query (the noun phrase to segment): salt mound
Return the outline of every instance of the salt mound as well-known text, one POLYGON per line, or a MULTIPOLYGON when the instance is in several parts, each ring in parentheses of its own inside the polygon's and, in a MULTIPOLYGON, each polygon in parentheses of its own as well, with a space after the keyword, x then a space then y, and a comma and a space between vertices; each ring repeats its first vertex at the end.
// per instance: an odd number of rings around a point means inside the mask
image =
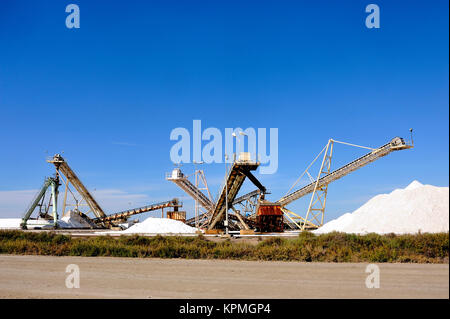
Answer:
POLYGON ((416 180, 415 180, 409 184, 405 189, 406 190, 410 190, 421 187, 422 186, 424 185, 422 184, 416 180))
POLYGON ((61 219, 57 221, 60 228, 78 228, 76 229, 85 228, 90 228, 90 224, 85 220, 76 212, 69 210, 61 219))
POLYGON ((5 219, 0 219, 0 229, 19 229, 21 224, 22 220, 21 218, 3 218, 5 219))
MULTIPOLYGON (((57 221, 59 228, 90 228, 89 223, 82 218, 77 212, 68 211, 61 219, 57 221)), ((9 218, 7 219, 0 219, 0 229, 21 229, 20 225, 23 219, 19 218, 9 218)), ((53 227, 53 220, 39 219, 29 219, 26 226, 30 229, 37 228, 46 228, 53 227)))
POLYGON ((161 234, 165 233, 186 234, 193 234, 198 230, 195 228, 187 225, 180 221, 175 220, 166 218, 156 218, 150 217, 143 221, 119 233, 144 233, 161 234))
POLYGON ((417 181, 414 181, 404 189, 397 189, 389 194, 383 194, 375 196, 362 206, 352 213, 348 213, 336 219, 329 222, 313 232, 316 233, 325 233, 335 231, 350 233, 358 233, 363 234, 372 232, 381 234, 392 233, 402 234, 407 233, 427 232, 431 233, 444 232, 449 232, 449 187, 438 187, 430 185, 423 185, 417 181))
MULTIPOLYGON (((20 223, 21 224, 23 219, 19 218, 6 218, 4 219, 0 219, 0 229, 21 229, 20 223)), ((30 229, 45 229, 51 227, 52 227, 52 221, 49 221, 45 219, 29 219, 27 223, 27 228, 30 229)))

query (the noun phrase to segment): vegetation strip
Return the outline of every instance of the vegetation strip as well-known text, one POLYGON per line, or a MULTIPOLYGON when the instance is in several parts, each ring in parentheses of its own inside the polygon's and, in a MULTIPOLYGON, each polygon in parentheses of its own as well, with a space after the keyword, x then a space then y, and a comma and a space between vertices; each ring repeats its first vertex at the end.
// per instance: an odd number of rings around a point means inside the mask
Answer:
POLYGON ((0 254, 23 254, 65 256, 92 256, 177 258, 204 259, 265 260, 318 262, 402 262, 425 263, 448 263, 449 251, 449 233, 402 235, 380 235, 376 234, 360 235, 340 233, 332 233, 317 235, 306 232, 301 233, 297 238, 288 238, 274 237, 264 240, 255 245, 227 240, 219 242, 210 241, 200 235, 196 237, 160 236, 151 237, 133 236, 123 236, 119 238, 113 238, 106 236, 91 238, 72 238, 66 235, 45 232, 35 233, 5 230, 0 232, 0 254))

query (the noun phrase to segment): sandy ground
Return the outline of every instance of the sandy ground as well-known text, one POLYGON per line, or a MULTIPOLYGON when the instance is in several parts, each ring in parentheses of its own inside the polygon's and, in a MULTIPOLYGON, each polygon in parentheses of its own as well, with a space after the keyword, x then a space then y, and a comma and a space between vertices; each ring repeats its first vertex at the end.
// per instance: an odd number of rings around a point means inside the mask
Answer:
POLYGON ((351 264, 280 262, 227 261, 221 260, 147 259, 95 257, 68 257, 0 255, 0 298, 198 298, 449 298, 449 264, 378 264, 380 268, 380 288, 367 289, 365 283, 368 274, 365 272, 367 264, 351 264), (66 289, 66 266, 74 263, 80 267, 80 288, 66 289))

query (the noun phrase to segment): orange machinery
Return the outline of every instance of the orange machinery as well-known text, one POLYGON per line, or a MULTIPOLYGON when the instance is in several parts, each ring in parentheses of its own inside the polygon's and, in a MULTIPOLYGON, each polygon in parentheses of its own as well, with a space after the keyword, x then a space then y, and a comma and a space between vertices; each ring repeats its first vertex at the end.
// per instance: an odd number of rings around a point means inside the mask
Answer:
POLYGON ((283 212, 281 209, 281 205, 277 203, 273 203, 263 200, 258 203, 256 219, 256 232, 283 232, 284 227, 283 218, 283 212))

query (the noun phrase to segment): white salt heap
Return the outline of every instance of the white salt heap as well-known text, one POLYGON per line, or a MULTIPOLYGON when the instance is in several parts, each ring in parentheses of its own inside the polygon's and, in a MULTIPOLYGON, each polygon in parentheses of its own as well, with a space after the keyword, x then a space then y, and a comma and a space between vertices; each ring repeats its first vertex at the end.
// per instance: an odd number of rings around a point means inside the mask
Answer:
MULTIPOLYGON (((141 233, 162 234, 166 233, 177 234, 194 234, 197 230, 196 228, 188 226, 182 222, 166 218, 156 218, 150 217, 142 222, 138 223, 123 231, 111 231, 107 233, 141 233)), ((89 224, 76 213, 72 213, 70 211, 58 221, 58 226, 61 228, 89 228, 89 224)), ((0 219, 0 229, 19 229, 22 219, 18 218, 12 218, 8 219, 0 219)), ((30 229, 38 226, 42 228, 53 221, 39 220, 29 220, 30 224, 29 227, 30 229)))
MULTIPOLYGON (((72 211, 68 211, 61 219, 57 221, 59 227, 64 229, 67 228, 74 228, 78 229, 83 228, 90 228, 89 223, 84 220, 80 215, 72 211)), ((45 229, 53 227, 53 220, 39 219, 29 219, 27 223, 28 229, 39 228, 45 229)), ((20 225, 23 219, 19 218, 6 218, 4 219, 0 219, 0 229, 20 229, 20 225)))
POLYGON ((136 224, 125 230, 119 233, 142 233, 161 234, 165 233, 180 234, 191 234, 196 233, 197 229, 189 226, 180 221, 175 220, 166 218, 156 218, 150 217, 142 222, 136 224))
POLYGON ((69 210, 61 219, 57 221, 60 228, 74 228, 79 229, 86 228, 90 228, 90 226, 88 222, 81 217, 78 213, 71 210, 69 210))
POLYGON ((313 232, 316 233, 326 233, 334 231, 363 234, 372 232, 381 234, 392 233, 400 234, 405 233, 429 232, 428 233, 449 232, 449 187, 438 187, 430 185, 423 185, 417 181, 413 181, 409 186, 404 189, 397 189, 389 194, 382 194, 374 197, 358 209, 351 213, 347 213, 336 219, 329 222, 313 232))
POLYGON ((0 229, 19 229, 21 224, 22 220, 21 218, 2 218, 4 219, 0 219, 0 229))
MULTIPOLYGON (((10 230, 15 229, 21 229, 20 224, 22 223, 22 219, 20 218, 3 218, 5 219, 0 219, 0 229, 6 229, 10 230)), ((30 219, 27 223, 27 228, 30 229, 46 229, 52 226, 52 221, 50 221, 43 219, 30 219)))

